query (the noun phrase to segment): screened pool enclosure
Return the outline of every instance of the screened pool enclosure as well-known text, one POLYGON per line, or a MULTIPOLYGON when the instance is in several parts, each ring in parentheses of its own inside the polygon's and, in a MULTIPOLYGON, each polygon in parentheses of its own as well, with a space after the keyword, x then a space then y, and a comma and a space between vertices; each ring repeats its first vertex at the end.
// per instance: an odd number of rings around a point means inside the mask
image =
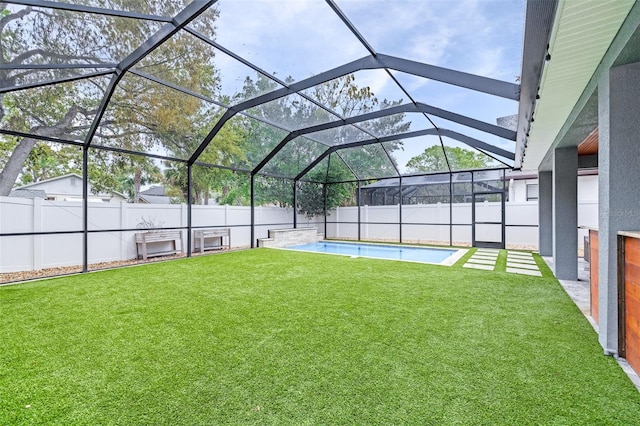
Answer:
MULTIPOLYGON (((513 1, 481 4, 474 8, 497 8, 492 21, 470 22, 461 47, 446 46, 449 35, 431 33, 462 22, 443 24, 433 17, 440 8, 452 7, 443 2, 399 2, 393 5, 362 1, 187 1, 70 0, 62 2, 27 0, 0 3, 0 167, 0 228, 1 274, 50 269, 52 275, 140 261, 135 235, 150 231, 180 236, 166 252, 188 256, 198 251, 197 231, 224 230, 230 234, 229 247, 254 247, 269 229, 313 226, 330 238, 464 245, 505 245, 505 204, 507 184, 504 171, 514 166, 519 110, 526 82, 520 82, 525 4, 513 1), (473 43, 498 41, 493 65, 473 43), (406 22, 390 22, 386 19, 402 9, 406 22), (411 21, 414 7, 433 11, 411 21)), ((461 18, 480 15, 459 5, 461 18)))

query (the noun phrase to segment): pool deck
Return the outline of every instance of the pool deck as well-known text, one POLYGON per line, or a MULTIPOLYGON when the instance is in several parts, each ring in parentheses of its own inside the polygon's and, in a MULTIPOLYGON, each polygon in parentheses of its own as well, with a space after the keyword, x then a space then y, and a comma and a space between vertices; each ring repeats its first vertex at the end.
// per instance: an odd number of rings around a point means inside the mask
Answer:
MULTIPOLYGON (((578 258, 578 281, 562 280, 558 280, 566 292, 583 314, 597 333, 598 331, 598 325, 593 319, 590 314, 590 291, 589 264, 581 258, 578 258)), ((622 369, 627 375, 638 391, 640 392, 640 377, 627 362, 625 359, 615 356, 615 358, 622 369)), ((543 257, 548 266, 553 270, 553 259, 549 257, 543 257)))

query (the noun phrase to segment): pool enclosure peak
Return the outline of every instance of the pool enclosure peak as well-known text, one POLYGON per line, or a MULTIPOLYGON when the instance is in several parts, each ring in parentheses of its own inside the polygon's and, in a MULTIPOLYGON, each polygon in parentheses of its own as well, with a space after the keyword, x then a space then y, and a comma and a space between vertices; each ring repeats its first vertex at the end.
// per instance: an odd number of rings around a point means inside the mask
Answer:
POLYGON ((497 118, 517 114, 521 89, 519 83, 524 4, 508 1, 449 8, 442 2, 397 2, 384 8, 362 1, 196 1, 134 2, 117 0, 51 1, 24 0, 0 3, 0 30, 2 34, 0 134, 8 147, 4 156, 0 195, 6 195, 14 185, 35 145, 51 143, 96 151, 113 163, 119 155, 140 155, 162 165, 202 166, 249 174, 326 183, 337 178, 329 172, 330 163, 340 164, 339 180, 348 181, 447 171, 514 166, 515 127, 496 124, 497 118), (475 15, 476 20, 465 29, 462 21, 445 23, 431 17, 436 11, 461 20, 475 15), (409 15, 416 16, 404 22, 391 20, 409 15), (441 161, 446 167, 432 165, 441 161))

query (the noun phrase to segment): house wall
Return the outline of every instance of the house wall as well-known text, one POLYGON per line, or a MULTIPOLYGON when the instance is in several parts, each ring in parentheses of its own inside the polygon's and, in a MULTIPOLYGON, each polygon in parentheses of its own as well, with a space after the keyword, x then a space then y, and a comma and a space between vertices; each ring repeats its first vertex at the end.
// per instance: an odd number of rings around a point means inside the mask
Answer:
POLYGON ((82 196, 82 180, 72 176, 67 176, 67 177, 54 180, 55 181, 47 181, 29 185, 29 189, 43 190, 48 194, 65 194, 78 195, 82 196))
MULTIPOLYGON (((578 176, 578 201, 598 201, 598 176, 595 175, 578 176)), ((527 202, 526 184, 538 184, 538 179, 526 179, 514 180, 512 179, 509 183, 509 201, 514 202, 527 202)))
MULTIPOLYGON (((578 225, 581 227, 598 227, 598 175, 584 175, 578 177, 578 225)), ((526 202, 526 184, 538 184, 538 179, 511 180, 509 186, 510 193, 509 197, 510 203, 534 203, 537 210, 537 202, 533 201, 526 202)), ((506 234, 507 241, 536 241, 536 247, 538 238, 537 229, 526 229, 523 227, 507 227, 506 234)), ((582 250, 584 243, 584 239, 588 234, 587 230, 582 228, 578 230, 578 247, 582 250)), ((530 223, 532 216, 531 211, 521 217, 530 223)), ((509 215, 509 211, 517 212, 519 209, 511 209, 507 208, 507 215, 509 215)), ((517 223, 507 218, 506 223, 517 223)), ((513 216, 516 220, 519 216, 513 216)), ((535 224, 537 227, 537 219, 535 224)))

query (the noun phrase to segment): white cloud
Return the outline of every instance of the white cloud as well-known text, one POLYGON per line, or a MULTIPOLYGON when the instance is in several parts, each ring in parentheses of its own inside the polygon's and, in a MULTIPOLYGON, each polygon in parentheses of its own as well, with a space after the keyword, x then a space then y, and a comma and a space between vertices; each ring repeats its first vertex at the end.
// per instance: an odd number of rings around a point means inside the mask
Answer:
MULTIPOLYGON (((336 0, 338 5, 373 47, 378 52, 513 82, 520 69, 521 31, 525 0, 336 0)), ((218 22, 217 41, 269 72, 277 72, 278 77, 283 78, 290 74, 299 80, 369 54, 323 0, 223 0, 219 3, 220 17, 218 22)), ((512 113, 517 109, 516 103, 495 102, 465 89, 454 88, 422 78, 402 74, 401 82, 417 101, 422 102, 492 122, 497 116, 512 113)), ((407 98, 384 72, 364 71, 357 73, 357 84, 370 87, 379 99, 407 98)), ((247 73, 246 69, 220 57, 223 76, 228 87, 240 86, 245 75, 235 77, 235 73, 247 73)))
POLYGON ((368 54, 366 50, 335 15, 324 1, 314 0, 305 0, 289 1, 280 0, 276 1, 220 1, 220 17, 218 26, 217 39, 221 44, 260 66, 270 73, 275 71, 281 79, 291 75, 299 79, 330 69, 368 54))
POLYGON ((440 27, 433 33, 420 35, 411 39, 407 50, 411 59, 430 64, 435 64, 442 63, 453 41, 454 32, 450 28, 440 27))
POLYGON ((504 49, 500 47, 496 47, 494 48, 485 48, 482 53, 482 55, 476 55, 475 62, 470 72, 474 74, 485 76, 490 76, 494 77, 503 74, 502 61, 504 49))

